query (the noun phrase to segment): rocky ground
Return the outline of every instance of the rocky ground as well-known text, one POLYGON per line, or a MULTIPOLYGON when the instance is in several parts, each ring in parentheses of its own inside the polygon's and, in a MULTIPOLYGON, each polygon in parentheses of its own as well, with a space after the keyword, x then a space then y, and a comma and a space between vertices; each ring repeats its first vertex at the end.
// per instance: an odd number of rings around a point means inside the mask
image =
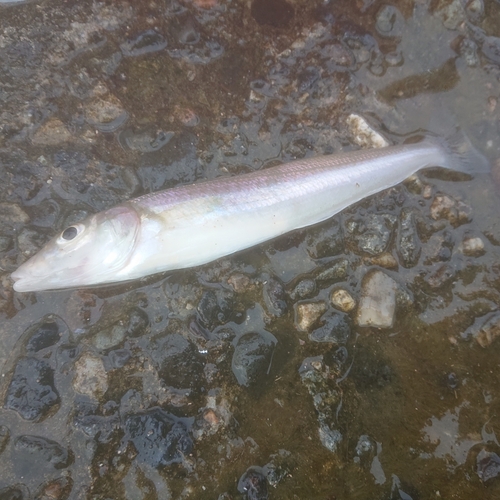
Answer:
POLYGON ((497 498, 500 494, 499 394, 500 302, 499 142, 500 6, 496 1, 375 1, 211 0, 132 2, 0 2, 0 367, 0 499, 350 499, 497 498), (330 220, 199 268, 159 275, 120 285, 58 292, 14 293, 9 274, 52 236, 79 218, 140 194, 219 176, 236 175, 298 158, 405 141, 409 134, 448 134, 458 123, 492 164, 492 173, 473 177, 432 169, 352 206, 330 220))

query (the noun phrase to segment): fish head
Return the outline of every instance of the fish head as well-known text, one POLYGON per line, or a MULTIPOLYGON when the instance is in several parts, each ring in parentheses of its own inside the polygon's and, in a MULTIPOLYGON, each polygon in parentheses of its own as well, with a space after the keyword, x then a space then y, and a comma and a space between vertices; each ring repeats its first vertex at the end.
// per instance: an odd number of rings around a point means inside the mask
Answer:
POLYGON ((93 285, 106 282, 115 281, 114 277, 126 266, 133 253, 141 223, 139 215, 134 209, 126 205, 121 205, 90 216, 81 222, 72 225, 66 228, 57 236, 53 238, 36 254, 20 266, 11 276, 14 281, 14 290, 21 292, 46 290, 93 285))

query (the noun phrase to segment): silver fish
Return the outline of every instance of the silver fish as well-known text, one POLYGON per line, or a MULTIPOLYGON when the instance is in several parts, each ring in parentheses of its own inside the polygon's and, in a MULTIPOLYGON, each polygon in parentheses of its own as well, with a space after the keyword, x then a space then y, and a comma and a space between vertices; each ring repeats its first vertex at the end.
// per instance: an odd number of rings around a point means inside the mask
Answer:
POLYGON ((239 176, 219 178, 145 195, 91 216, 67 228, 47 243, 39 252, 24 263, 12 275, 15 291, 23 292, 86 286, 130 280, 165 271, 201 265, 261 243, 293 230, 314 224, 329 218, 355 202, 395 185, 422 168, 437 166, 464 172, 486 171, 487 167, 483 159, 464 139, 463 134, 447 141, 429 138, 416 143, 309 158, 239 176))

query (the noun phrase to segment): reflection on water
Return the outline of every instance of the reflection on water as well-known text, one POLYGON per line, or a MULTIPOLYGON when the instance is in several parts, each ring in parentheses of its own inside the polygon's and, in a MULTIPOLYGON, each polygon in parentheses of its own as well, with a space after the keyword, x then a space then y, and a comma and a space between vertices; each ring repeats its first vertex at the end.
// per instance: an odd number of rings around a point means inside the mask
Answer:
POLYGON ((188 0, 144 3, 6 3, 0 7, 0 269, 0 364, 2 368, 0 427, 0 498, 402 498, 497 498, 500 493, 498 359, 500 268, 498 264, 500 233, 497 187, 499 149, 500 5, 496 1, 336 2, 188 0), (493 176, 460 177, 440 170, 419 174, 401 185, 354 205, 332 220, 202 267, 103 288, 14 294, 9 274, 61 229, 89 214, 144 193, 224 175, 237 175, 297 158, 354 149, 376 141, 402 142, 408 134, 450 134, 458 124, 493 164, 493 176))

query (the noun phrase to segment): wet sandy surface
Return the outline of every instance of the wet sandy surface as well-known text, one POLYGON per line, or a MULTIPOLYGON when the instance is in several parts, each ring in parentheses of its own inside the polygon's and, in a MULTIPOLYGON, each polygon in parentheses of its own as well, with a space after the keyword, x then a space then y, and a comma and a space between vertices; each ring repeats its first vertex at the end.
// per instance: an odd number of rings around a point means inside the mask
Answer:
POLYGON ((201 0, 163 3, 47 2, 0 4, 0 324, 0 498, 237 499, 497 498, 500 493, 498 337, 500 330, 500 235, 498 183, 499 140, 500 6, 497 1, 301 2, 282 0, 243 2, 201 0), (449 134, 458 124, 493 165, 492 173, 468 177, 433 169, 351 207, 329 221, 202 267, 106 287, 34 293, 14 293, 9 275, 52 236, 83 217, 140 194, 206 179, 244 173, 298 158, 358 149, 369 144, 352 123, 355 114, 390 143, 401 143, 411 134, 449 134))

